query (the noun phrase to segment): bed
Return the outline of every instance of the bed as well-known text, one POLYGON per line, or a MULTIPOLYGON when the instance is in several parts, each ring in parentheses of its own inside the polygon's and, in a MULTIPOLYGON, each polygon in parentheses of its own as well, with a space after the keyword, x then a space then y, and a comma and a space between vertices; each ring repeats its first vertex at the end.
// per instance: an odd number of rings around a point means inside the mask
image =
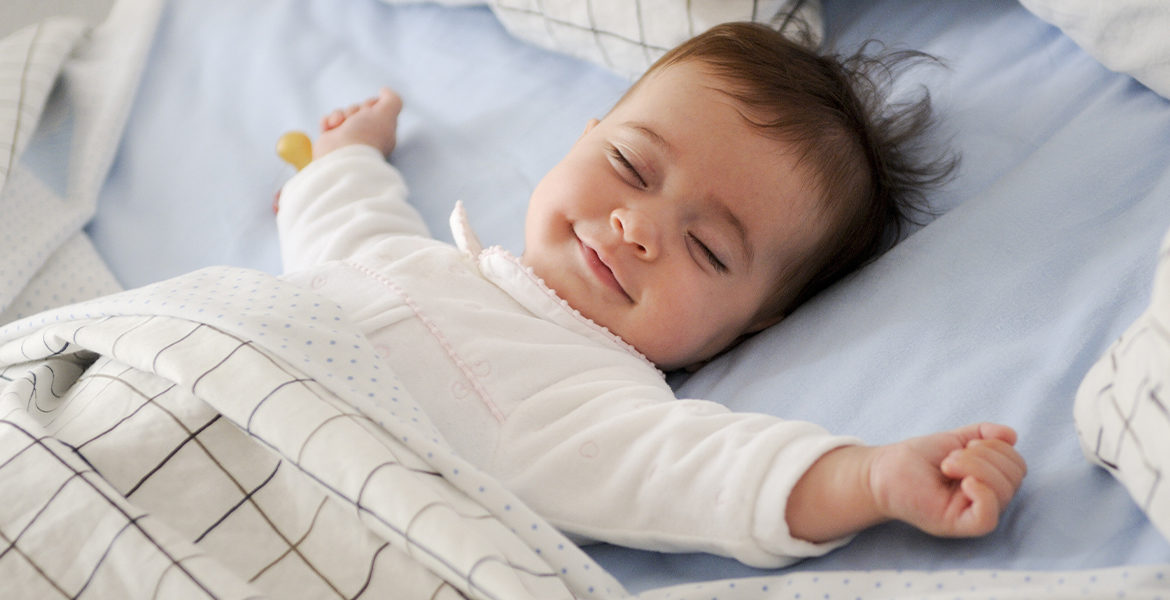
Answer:
POLYGON ((1030 473, 993 534, 974 540, 939 540, 894 522, 863 532, 843 549, 778 570, 754 569, 714 555, 653 553, 597 543, 578 548, 427 435, 408 392, 364 362, 377 352, 353 340, 350 371, 332 370, 333 355, 239 342, 276 319, 292 324, 288 339, 317 349, 347 333, 338 326, 325 338, 316 324, 341 315, 297 305, 296 291, 271 283, 281 266, 270 201, 293 170, 274 156, 274 141, 288 129, 313 130, 321 114, 390 85, 406 100, 394 156, 431 231, 450 240, 446 217, 458 199, 482 240, 519 253, 526 196, 593 117, 603 115, 662 42, 626 48, 639 33, 583 27, 539 2, 470 2, 118 0, 105 20, 51 19, 5 37, 0 62, 0 203, 0 368, 5 428, 0 437, 0 573, 14 596, 189 597, 353 597, 387 591, 424 597, 859 598, 1170 597, 1170 506, 1160 474, 1170 458, 1170 420, 1158 393, 1170 370, 1156 339, 1167 312, 1154 285, 1170 219, 1170 11, 1158 2, 893 0, 797 2, 831 48, 852 49, 868 39, 937 55, 946 66, 915 69, 898 81, 895 99, 929 88, 941 122, 930 143, 962 154, 959 174, 929 199, 937 214, 880 259, 820 295, 788 318, 689 376, 671 377, 680 396, 714 399, 736 409, 809 420, 877 444, 986 419, 1015 427, 1030 473), (184 407, 184 436, 134 451, 164 458, 138 461, 80 452, 78 441, 129 421, 135 406, 94 381, 119 381, 145 395, 188 386, 167 406, 184 407), (272 560, 237 553, 222 521, 240 506, 260 506, 269 480, 322 526, 264 524, 272 560), (184 474, 208 468, 196 460, 154 488, 145 474, 198 445, 232 454, 220 468, 234 482, 226 508, 183 497, 184 474), (317 381, 281 411, 261 411, 273 387, 317 381), (308 451, 304 429, 340 421, 339 429, 308 451), (368 561, 334 566, 328 557, 351 545, 368 561), (83 482, 106 511, 94 513, 68 482, 83 482), (85 405, 70 407, 73 388, 100 389, 85 405), (336 384, 344 376, 382 380, 380 385, 336 384), (241 287, 265 290, 263 299, 235 297, 241 287), (363 465, 338 467, 360 449, 363 465), (394 490, 422 488, 403 501, 394 490))

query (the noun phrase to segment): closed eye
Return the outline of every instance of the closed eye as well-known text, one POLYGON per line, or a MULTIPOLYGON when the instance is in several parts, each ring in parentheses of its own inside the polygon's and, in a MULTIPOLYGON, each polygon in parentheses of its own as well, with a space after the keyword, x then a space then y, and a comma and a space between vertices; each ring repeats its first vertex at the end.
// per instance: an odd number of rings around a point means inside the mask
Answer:
POLYGON ((611 145, 607 147, 607 152, 612 160, 618 163, 620 169, 624 171, 628 175, 635 179, 639 187, 643 188, 647 188, 647 183, 638 171, 620 150, 615 146, 611 145))
POLYGON ((718 273, 726 273, 728 270, 727 266, 723 263, 713 251, 697 237, 693 234, 687 233, 688 239, 692 241, 697 247, 699 252, 712 266, 718 273))

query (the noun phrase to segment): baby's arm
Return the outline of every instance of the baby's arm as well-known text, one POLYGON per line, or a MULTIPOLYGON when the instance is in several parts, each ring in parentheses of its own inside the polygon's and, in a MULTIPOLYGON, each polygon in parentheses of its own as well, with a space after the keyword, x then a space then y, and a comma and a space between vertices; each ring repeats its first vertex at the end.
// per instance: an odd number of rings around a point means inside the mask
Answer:
POLYGON ((377 96, 348 108, 334 111, 322 118, 320 133, 313 147, 313 160, 285 184, 280 193, 280 209, 276 215, 285 272, 301 270, 323 262, 348 258, 363 253, 376 251, 385 256, 400 256, 417 248, 420 241, 430 241, 429 232, 420 215, 407 201, 407 188, 400 174, 385 159, 395 149, 398 116, 403 103, 394 91, 383 88, 377 96))
POLYGON ((1025 462, 1014 448, 1016 433, 1006 426, 983 423, 878 447, 852 446, 839 448, 824 455, 799 480, 788 501, 786 517, 792 536, 810 541, 826 541, 847 535, 888 520, 902 520, 930 534, 951 537, 979 536, 994 531, 1000 514, 1017 491, 1026 472, 1025 462))

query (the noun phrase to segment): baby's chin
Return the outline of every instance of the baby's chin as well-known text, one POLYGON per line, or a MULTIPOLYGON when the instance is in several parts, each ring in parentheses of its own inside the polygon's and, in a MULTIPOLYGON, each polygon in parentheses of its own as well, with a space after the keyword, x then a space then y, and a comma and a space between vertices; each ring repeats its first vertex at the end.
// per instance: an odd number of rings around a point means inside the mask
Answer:
POLYGON ((605 329, 641 354, 659 369, 665 372, 681 370, 691 371, 696 370, 708 362, 709 358, 703 357, 699 358, 679 355, 677 346, 673 344, 662 344, 644 343, 635 337, 625 334, 620 323, 613 323, 606 319, 604 315, 596 314, 581 303, 574 302, 572 298, 558 290, 556 284, 556 273, 545 272, 544 265, 538 261, 534 262, 526 259, 528 255, 526 251, 519 256, 520 263, 531 270, 536 277, 540 279, 546 288, 552 292, 569 307, 596 325, 605 329))

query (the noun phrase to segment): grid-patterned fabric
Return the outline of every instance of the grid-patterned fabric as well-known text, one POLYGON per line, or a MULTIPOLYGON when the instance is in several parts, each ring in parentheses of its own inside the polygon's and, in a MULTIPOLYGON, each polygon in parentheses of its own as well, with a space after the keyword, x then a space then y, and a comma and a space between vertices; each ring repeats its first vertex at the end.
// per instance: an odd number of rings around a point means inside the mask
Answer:
POLYGON ((38 122, 46 100, 63 63, 84 32, 84 25, 78 21, 66 19, 55 19, 27 27, 0 41, 0 55, 6 58, 0 62, 0 105, 6 108, 0 115, 0 189, 2 189, 20 154, 27 145, 38 122))
MULTIPOLYGON (((45 313, 0 329, 0 580, 5 598, 335 598, 622 598, 626 592, 580 551, 491 480, 448 451, 413 400, 377 362, 377 352, 346 326, 337 306, 258 272, 214 268, 146 288, 45 313)), ((737 600, 812 597, 890 598, 1099 597, 1124 589, 1128 598, 1162 596, 1166 566, 1129 567, 1102 570, 1041 573, 996 571, 803 573, 712 582, 646 592, 643 599, 714 598, 737 600)))
MULTIPOLYGON (((108 170, 162 3, 157 0, 122 0, 115 17, 98 27, 89 28, 81 20, 58 18, 31 25, 0 40, 0 268, 0 324, 51 307, 117 290, 117 284, 81 230, 94 213, 99 189, 108 170)), ((0 4, 0 22, 13 17, 12 13, 25 5, 0 4)))
MULTIPOLYGON (((629 78, 636 78, 668 50, 717 24, 736 21, 751 21, 766 24, 800 41, 816 45, 823 35, 820 0, 482 0, 489 5, 507 29, 517 37, 542 47, 590 61, 629 78)), ((410 2, 419 0, 382 0, 388 2, 410 2)), ((471 0, 444 3, 471 4, 471 0)))
MULTIPOLYGON (((28 171, 20 161, 40 120, 51 90, 65 62, 86 30, 81 22, 72 20, 51 20, 23 29, 0 41, 0 248, 4 249, 4 260, 0 260, 0 314, 5 311, 61 242, 68 229, 78 230, 88 215, 64 206, 58 194, 28 171), (46 218, 51 210, 55 218, 46 218)), ((68 147, 60 151, 67 154, 68 147)))
POLYGON ((380 364, 375 350, 347 325, 337 306, 260 272, 215 269, 44 314, 0 329, 0 581, 23 597, 249 597, 554 598, 619 596, 622 588, 571 543, 494 482, 449 451, 414 400, 380 364))
POLYGON ((1162 242, 1150 305, 1092 367, 1078 390, 1075 412, 1078 433, 1084 452, 1090 460, 1107 469, 1119 479, 1165 537, 1170 538, 1170 481, 1163 481, 1170 477, 1170 234, 1162 242))

